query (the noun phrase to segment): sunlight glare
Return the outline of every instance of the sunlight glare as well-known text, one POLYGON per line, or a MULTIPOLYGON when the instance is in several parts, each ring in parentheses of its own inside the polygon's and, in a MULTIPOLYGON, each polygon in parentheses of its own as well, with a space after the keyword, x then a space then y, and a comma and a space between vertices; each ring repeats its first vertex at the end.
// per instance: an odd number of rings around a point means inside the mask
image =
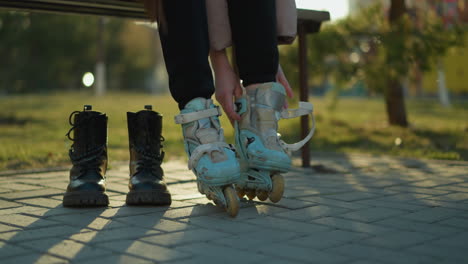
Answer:
POLYGON ((87 87, 89 87, 93 85, 95 79, 93 74, 90 72, 88 72, 84 74, 82 80, 83 84, 87 87))

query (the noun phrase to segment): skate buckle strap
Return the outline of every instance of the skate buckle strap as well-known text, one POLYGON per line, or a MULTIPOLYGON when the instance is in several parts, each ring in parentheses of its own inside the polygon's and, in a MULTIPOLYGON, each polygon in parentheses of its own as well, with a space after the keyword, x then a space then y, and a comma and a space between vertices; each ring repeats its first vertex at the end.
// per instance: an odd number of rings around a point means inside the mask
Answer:
POLYGON ((212 152, 213 150, 217 150, 225 148, 231 149, 231 146, 224 142, 213 142, 215 143, 210 143, 197 146, 191 154, 189 159, 188 166, 190 170, 194 168, 200 159, 204 154, 212 152))
POLYGON ((285 143, 284 141, 280 140, 281 147, 288 153, 299 150, 301 148, 311 139, 314 134, 315 130, 315 119, 313 113, 313 105, 308 102, 299 102, 299 108, 295 109, 286 109, 281 112, 281 119, 289 119, 297 117, 306 115, 310 115, 312 120, 312 127, 310 131, 306 137, 300 141, 296 143, 290 144, 285 143))
POLYGON ((222 115, 222 111, 220 110, 219 106, 215 106, 214 108, 188 113, 180 114, 175 116, 175 123, 178 124, 184 124, 192 122, 198 120, 211 117, 214 116, 220 116, 222 115))

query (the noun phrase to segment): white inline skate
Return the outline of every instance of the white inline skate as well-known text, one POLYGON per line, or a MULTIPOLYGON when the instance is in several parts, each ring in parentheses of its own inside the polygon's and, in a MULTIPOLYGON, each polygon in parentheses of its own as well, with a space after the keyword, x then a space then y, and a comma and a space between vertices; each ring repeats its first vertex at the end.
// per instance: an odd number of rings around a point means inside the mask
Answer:
POLYGON ((189 157, 189 168, 193 171, 197 178, 198 190, 209 199, 214 201, 218 206, 224 207, 228 214, 233 217, 237 215, 239 210, 239 200, 233 186, 240 178, 240 167, 234 151, 231 146, 225 143, 224 135, 218 118, 221 114, 219 107, 215 106, 210 99, 199 98, 195 98, 188 103, 178 116, 175 117, 175 122, 182 125, 183 133, 184 137, 185 149, 189 157))
POLYGON ((292 109, 282 110, 285 104, 286 96, 285 88, 281 84, 272 82, 259 85, 256 89, 247 90, 243 97, 236 101, 237 112, 241 115, 241 121, 235 123, 236 138, 236 149, 238 153, 241 165, 241 176, 236 185, 236 191, 241 199, 245 194, 250 200, 256 197, 263 202, 268 198, 275 203, 279 202, 283 196, 284 188, 284 180, 281 173, 288 172, 291 166, 291 152, 299 149, 310 140, 313 135, 315 128, 315 122, 312 115, 313 109, 312 104, 305 102, 300 102, 298 109, 292 109), (306 138, 295 144, 287 144, 281 140, 278 131, 278 121, 283 118, 284 119, 294 118, 303 115, 311 115, 313 123, 312 129, 306 138))

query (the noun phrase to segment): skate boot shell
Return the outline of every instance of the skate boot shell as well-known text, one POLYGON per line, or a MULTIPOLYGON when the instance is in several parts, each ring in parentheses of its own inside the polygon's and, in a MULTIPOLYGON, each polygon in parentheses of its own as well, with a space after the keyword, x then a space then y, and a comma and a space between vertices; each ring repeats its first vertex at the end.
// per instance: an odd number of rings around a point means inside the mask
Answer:
POLYGON ((144 110, 135 113, 127 112, 127 118, 129 141, 130 161, 129 166, 130 170, 129 191, 126 198, 127 205, 171 205, 171 197, 164 179, 164 173, 161 164, 164 157, 164 153, 162 143, 164 140, 162 136, 162 115, 153 111, 151 106, 147 105, 144 110))
POLYGON ((239 155, 242 170, 241 177, 236 187, 239 197, 246 195, 250 199, 257 197, 262 201, 268 198, 273 202, 278 202, 282 197, 284 189, 284 180, 281 174, 290 170, 291 164, 290 152, 300 148, 311 138, 312 134, 309 134, 303 141, 293 144, 287 144, 282 141, 278 133, 278 121, 282 118, 291 118, 306 114, 312 114, 312 107, 309 103, 300 102, 300 109, 286 110, 282 110, 285 104, 286 96, 285 88, 280 83, 264 83, 253 89, 247 90, 245 95, 236 101, 237 112, 241 115, 241 121, 235 123, 236 139, 236 149, 239 155))
POLYGON ((229 215, 236 216, 239 208, 239 200, 233 188, 233 184, 240 178, 240 167, 235 154, 231 146, 225 143, 224 134, 218 118, 221 114, 220 109, 214 105, 210 99, 200 98, 195 98, 188 103, 178 116, 175 117, 175 122, 182 125, 185 147, 187 153, 189 158, 188 167, 193 171, 197 178, 197 185, 200 193, 205 194, 207 198, 214 201, 218 205, 225 208, 229 215))
POLYGON ((69 120, 72 127, 67 134, 68 138, 74 142, 69 151, 69 155, 73 166, 70 171, 70 182, 64 195, 63 200, 63 206, 68 207, 107 206, 109 202, 105 186, 105 176, 107 168, 107 117, 105 114, 93 111, 91 106, 86 105, 83 111, 76 111, 71 114, 69 120), (73 137, 70 136, 73 131, 73 137))

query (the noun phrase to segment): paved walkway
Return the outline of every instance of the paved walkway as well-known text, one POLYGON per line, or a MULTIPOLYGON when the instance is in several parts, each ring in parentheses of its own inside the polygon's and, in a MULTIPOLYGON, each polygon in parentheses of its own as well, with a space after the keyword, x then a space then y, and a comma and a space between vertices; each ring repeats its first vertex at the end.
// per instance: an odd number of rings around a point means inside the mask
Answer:
POLYGON ((29 173, 0 176, 0 263, 172 263, 375 263, 468 263, 468 162, 455 162, 412 160, 383 157, 331 155, 314 155, 313 169, 297 169, 287 174, 285 198, 277 204, 243 201, 239 217, 232 219, 197 193, 194 178, 182 162, 168 161, 164 166, 174 203, 169 207, 129 207, 124 204, 128 177, 127 166, 114 165, 108 173, 108 186, 111 202, 109 208, 68 209, 61 206, 62 193, 67 184, 67 172, 29 173))

